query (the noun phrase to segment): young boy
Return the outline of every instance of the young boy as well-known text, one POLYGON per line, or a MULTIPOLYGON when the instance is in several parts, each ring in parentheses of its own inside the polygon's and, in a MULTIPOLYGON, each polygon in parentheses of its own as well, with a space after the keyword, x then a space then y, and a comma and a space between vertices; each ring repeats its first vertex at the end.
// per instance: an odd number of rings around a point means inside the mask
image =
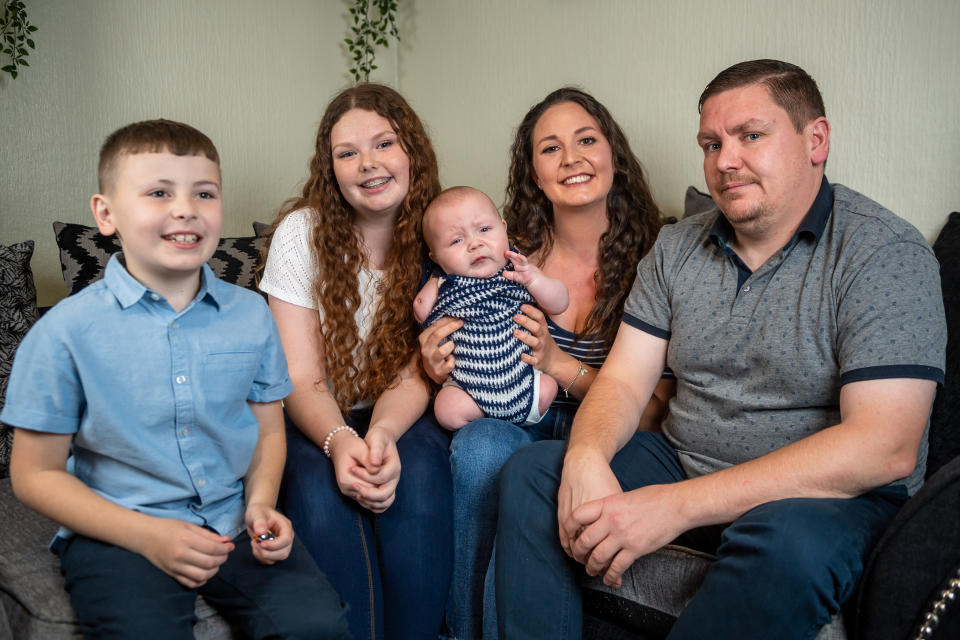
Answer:
POLYGON ((16 355, 1 421, 16 427, 10 473, 16 495, 27 505, 62 525, 53 543, 84 636, 138 638, 192 638, 197 592, 234 624, 246 627, 252 637, 347 638, 345 611, 333 589, 294 536, 290 521, 274 509, 286 450, 280 401, 292 388, 273 318, 259 295, 217 280, 206 263, 217 247, 222 221, 221 180, 217 150, 207 136, 182 123, 157 120, 131 124, 109 135, 100 152, 99 193, 91 197, 91 210, 102 234, 118 233, 124 252, 111 257, 102 279, 56 305, 29 331, 16 355))
POLYGON ((435 398, 434 408, 438 423, 449 429, 457 429, 485 415, 520 424, 537 423, 546 412, 557 393, 557 381, 523 361, 521 354, 529 354, 531 348, 516 337, 517 324, 513 319, 523 305, 534 301, 548 314, 559 314, 568 306, 568 292, 563 282, 546 276, 522 255, 509 250, 506 227, 493 202, 483 192, 467 187, 455 187, 444 191, 431 202, 423 217, 423 234, 432 259, 444 272, 445 276, 430 278, 415 298, 414 309, 418 321, 428 325, 445 315, 463 319, 464 325, 452 334, 456 364, 450 378, 435 398))

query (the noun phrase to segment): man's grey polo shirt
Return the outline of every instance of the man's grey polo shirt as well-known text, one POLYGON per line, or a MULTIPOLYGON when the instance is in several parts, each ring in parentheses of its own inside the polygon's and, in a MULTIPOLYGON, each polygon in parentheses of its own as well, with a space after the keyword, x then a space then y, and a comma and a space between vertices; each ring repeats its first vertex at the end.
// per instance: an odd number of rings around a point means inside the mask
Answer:
MULTIPOLYGON (((848 382, 888 378, 918 378, 944 382, 946 332, 938 265, 930 245, 914 227, 864 196, 841 185, 830 186, 825 178, 816 200, 793 239, 752 274, 731 249, 732 229, 717 209, 664 227, 651 251, 642 260, 625 307, 624 322, 669 341, 667 365, 676 375, 679 384, 663 428, 689 476, 698 476, 753 459, 839 422, 839 388, 848 382)), ((911 494, 922 484, 927 449, 925 437, 915 470, 905 483, 911 494)))

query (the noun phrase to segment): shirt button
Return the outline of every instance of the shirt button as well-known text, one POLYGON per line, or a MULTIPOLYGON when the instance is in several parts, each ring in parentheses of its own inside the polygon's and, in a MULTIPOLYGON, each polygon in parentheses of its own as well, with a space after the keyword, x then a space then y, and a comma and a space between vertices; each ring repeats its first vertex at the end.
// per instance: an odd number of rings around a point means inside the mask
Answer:
POLYGON ((744 285, 742 288, 742 292, 746 293, 750 291, 751 290, 751 286, 749 285, 744 285))
POLYGON ((157 301, 161 298, 160 297, 159 295, 155 293, 151 293, 150 296, 151 299, 155 301, 157 301))
POLYGON ((174 321, 171 325, 171 328, 174 329, 178 329, 179 327, 179 326, 178 322, 174 321))
POLYGON ((199 478, 197 481, 197 486, 199 487, 204 487, 206 482, 204 478, 199 478))
POLYGON ((189 436, 190 432, 189 428, 188 427, 185 427, 181 430, 181 434, 186 437, 187 436, 189 436))
POLYGON ((186 376, 180 375, 178 375, 175 379, 176 383, 179 384, 184 384, 187 380, 186 376))

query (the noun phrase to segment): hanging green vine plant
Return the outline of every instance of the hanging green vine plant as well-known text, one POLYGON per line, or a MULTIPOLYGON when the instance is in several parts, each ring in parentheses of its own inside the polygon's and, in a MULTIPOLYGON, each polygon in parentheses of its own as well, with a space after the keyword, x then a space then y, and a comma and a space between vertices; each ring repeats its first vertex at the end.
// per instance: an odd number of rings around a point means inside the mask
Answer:
POLYGON ((353 24, 351 30, 354 36, 343 39, 353 57, 353 66, 349 71, 357 83, 368 81, 370 72, 378 68, 375 62, 375 46, 389 47, 388 37, 392 36, 400 40, 396 22, 397 0, 354 0, 353 6, 348 10, 353 17, 353 24))
POLYGON ((35 42, 30 36, 39 29, 29 23, 24 3, 20 0, 3 0, 3 9, 0 18, 0 54, 9 58, 10 64, 0 67, 0 71, 8 73, 13 79, 17 78, 21 67, 28 67, 29 64, 26 59, 28 55, 28 49, 35 50, 35 42))

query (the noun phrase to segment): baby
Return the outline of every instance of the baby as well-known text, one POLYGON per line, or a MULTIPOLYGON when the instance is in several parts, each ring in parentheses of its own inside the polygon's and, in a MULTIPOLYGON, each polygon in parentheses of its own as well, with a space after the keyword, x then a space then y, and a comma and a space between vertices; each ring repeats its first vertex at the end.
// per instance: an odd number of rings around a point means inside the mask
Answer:
POLYGON ((568 304, 568 291, 561 281, 546 276, 524 256, 509 249, 506 226, 493 202, 483 192, 467 187, 454 187, 444 191, 431 202, 423 217, 423 234, 432 258, 444 272, 443 277, 431 277, 414 300, 414 311, 419 322, 428 325, 445 316, 460 318, 464 325, 452 334, 456 364, 451 376, 436 397, 434 407, 438 422, 447 429, 455 430, 476 419, 487 416, 519 424, 533 424, 541 419, 556 395, 558 386, 555 380, 524 362, 520 356, 531 349, 513 335, 518 326, 513 319, 522 304, 536 303, 544 312, 553 315, 563 312, 568 304))

